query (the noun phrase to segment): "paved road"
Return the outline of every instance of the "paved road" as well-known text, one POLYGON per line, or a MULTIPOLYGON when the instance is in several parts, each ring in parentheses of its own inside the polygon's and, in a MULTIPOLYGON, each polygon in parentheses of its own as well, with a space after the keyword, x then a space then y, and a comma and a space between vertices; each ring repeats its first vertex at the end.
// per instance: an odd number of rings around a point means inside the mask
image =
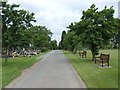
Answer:
POLYGON ((72 67, 71 65, 64 55, 62 51, 58 50, 54 50, 48 53, 49 54, 44 55, 44 58, 39 62, 31 67, 31 68, 24 71, 21 76, 16 79, 5 88, 85 88, 85 85, 84 84, 75 71, 72 67))

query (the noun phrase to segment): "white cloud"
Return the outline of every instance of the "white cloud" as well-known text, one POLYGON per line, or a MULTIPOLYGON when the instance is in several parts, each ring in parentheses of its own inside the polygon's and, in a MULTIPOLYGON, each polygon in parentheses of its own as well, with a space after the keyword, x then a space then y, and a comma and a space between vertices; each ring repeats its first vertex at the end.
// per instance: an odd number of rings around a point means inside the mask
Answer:
POLYGON ((95 3, 98 8, 103 9, 105 5, 109 6, 109 7, 113 5, 115 10, 116 10, 115 14, 116 18, 118 13, 118 8, 117 4, 118 0, 108 0, 110 1, 106 0, 83 0, 85 1, 79 0, 9 0, 8 3, 15 3, 20 4, 21 8, 28 10, 35 13, 35 15, 37 22, 36 24, 39 25, 44 25, 48 27, 53 32, 53 36, 52 39, 56 39, 59 43, 61 36, 61 34, 63 30, 66 30, 66 27, 72 22, 79 21, 81 17, 82 13, 82 11, 87 9, 88 8, 94 3, 95 3))

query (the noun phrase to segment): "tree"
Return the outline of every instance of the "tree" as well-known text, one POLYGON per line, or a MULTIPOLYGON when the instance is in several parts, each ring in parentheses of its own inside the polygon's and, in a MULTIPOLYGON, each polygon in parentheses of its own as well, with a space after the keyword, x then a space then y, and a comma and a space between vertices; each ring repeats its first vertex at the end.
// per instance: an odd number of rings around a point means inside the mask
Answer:
POLYGON ((79 39, 77 35, 76 35, 74 31, 71 31, 69 29, 65 36, 63 40, 64 49, 66 50, 70 50, 71 51, 75 54, 77 51, 77 46, 79 39))
POLYGON ((75 23, 71 23, 71 25, 69 27, 71 31, 75 31, 77 36, 80 38, 80 43, 81 41, 82 46, 86 46, 87 47, 91 50, 92 54, 92 60, 94 60, 95 55, 97 55, 99 51, 100 46, 107 45, 110 43, 110 39, 117 33, 116 26, 114 25, 115 21, 114 23, 115 20, 113 16, 114 12, 113 8, 111 7, 107 9, 106 5, 105 8, 103 10, 99 11, 98 10, 94 4, 88 9, 89 10, 83 11, 83 15, 81 19, 81 21, 75 23))
MULTIPOLYGON (((6 50, 6 55, 7 53, 7 51, 13 48, 14 48, 14 49, 18 47, 21 42, 18 41, 21 41, 21 37, 23 36, 25 28, 26 29, 27 29, 32 26, 31 22, 34 21, 34 22, 36 21, 34 17, 34 13, 30 13, 30 12, 23 10, 19 10, 15 8, 19 8, 20 5, 12 4, 14 5, 7 4, 6 2, 2 2, 2 27, 3 25, 2 34, 2 45, 5 50, 6 50)), ((7 60, 6 58, 6 62, 7 64, 7 60)))
POLYGON ((94 3, 88 10, 83 12, 82 22, 83 20, 84 22, 84 27, 86 27, 83 33, 80 35, 82 43, 84 44, 82 45, 88 45, 91 51, 93 56, 92 59, 93 60, 96 54, 97 56, 99 49, 99 48, 101 45, 105 45, 109 44, 109 42, 112 36, 113 37, 117 31, 115 27, 114 26, 114 16, 113 18, 114 11, 112 7, 111 6, 108 10, 106 6, 102 11, 98 11, 98 8, 95 8, 95 7, 94 3))
POLYGON ((51 42, 51 46, 52 50, 56 50, 57 48, 57 41, 56 40, 52 40, 51 42))
POLYGON ((3 2, 2 15, 3 13, 2 17, 3 29, 2 31, 3 35, 2 33, 3 37, 2 35, 3 39, 2 37, 3 41, 3 47, 7 47, 9 48, 18 46, 18 43, 21 38, 18 38, 23 34, 25 29, 30 28, 28 27, 32 26, 31 21, 35 21, 34 14, 35 13, 30 13, 24 10, 18 10, 15 8, 19 8, 19 5, 13 4, 14 5, 6 4, 6 2, 3 2), (23 33, 22 32, 23 30, 23 33))
MULTIPOLYGON (((37 49, 41 49, 43 51, 47 51, 45 50, 50 49, 51 40, 52 32, 44 26, 42 26, 38 25, 40 26, 34 26, 32 27, 28 30, 27 30, 30 34, 31 38, 29 39, 31 39, 29 43, 32 45, 32 48, 37 49)), ((29 34, 28 35, 29 37, 29 34)))
POLYGON ((63 49, 64 49, 63 40, 66 34, 66 31, 62 31, 61 41, 60 44, 60 48, 63 49))
POLYGON ((113 44, 113 48, 116 49, 118 48, 118 44, 120 43, 120 34, 119 36, 120 29, 119 31, 120 27, 119 24, 120 26, 120 19, 116 18, 115 17, 114 24, 116 28, 117 32, 117 33, 110 39, 112 44, 113 44))

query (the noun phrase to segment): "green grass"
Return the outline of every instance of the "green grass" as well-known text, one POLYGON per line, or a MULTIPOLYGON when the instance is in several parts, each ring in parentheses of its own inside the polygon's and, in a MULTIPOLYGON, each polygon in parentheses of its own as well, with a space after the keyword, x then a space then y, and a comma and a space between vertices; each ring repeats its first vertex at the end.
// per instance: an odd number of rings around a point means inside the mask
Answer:
POLYGON ((104 53, 110 53, 110 66, 112 66, 112 68, 100 68, 92 61, 91 60, 91 56, 92 56, 90 51, 87 51, 87 58, 82 58, 77 54, 73 54, 67 51, 64 51, 65 56, 68 58, 75 69, 85 83, 88 89, 89 88, 118 88, 118 50, 100 50, 100 54, 101 52, 104 53))
POLYGON ((2 59, 0 57, 0 90, 2 89, 2 59))
POLYGON ((23 57, 11 58, 7 59, 9 60, 7 65, 5 67, 3 64, 2 69, 2 87, 4 87, 10 83, 10 82, 16 78, 21 75, 21 73, 24 69, 28 68, 37 62, 41 60, 35 59, 39 56, 44 54, 46 53, 41 53, 40 55, 29 57, 23 57))

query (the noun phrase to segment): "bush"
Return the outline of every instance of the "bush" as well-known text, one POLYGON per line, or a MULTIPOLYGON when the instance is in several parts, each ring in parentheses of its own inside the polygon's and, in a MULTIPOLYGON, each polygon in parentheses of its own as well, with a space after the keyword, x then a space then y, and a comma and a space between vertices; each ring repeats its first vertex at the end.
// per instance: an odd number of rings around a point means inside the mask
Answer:
POLYGON ((45 48, 41 48, 41 52, 44 52, 48 50, 48 49, 44 47, 45 48))

